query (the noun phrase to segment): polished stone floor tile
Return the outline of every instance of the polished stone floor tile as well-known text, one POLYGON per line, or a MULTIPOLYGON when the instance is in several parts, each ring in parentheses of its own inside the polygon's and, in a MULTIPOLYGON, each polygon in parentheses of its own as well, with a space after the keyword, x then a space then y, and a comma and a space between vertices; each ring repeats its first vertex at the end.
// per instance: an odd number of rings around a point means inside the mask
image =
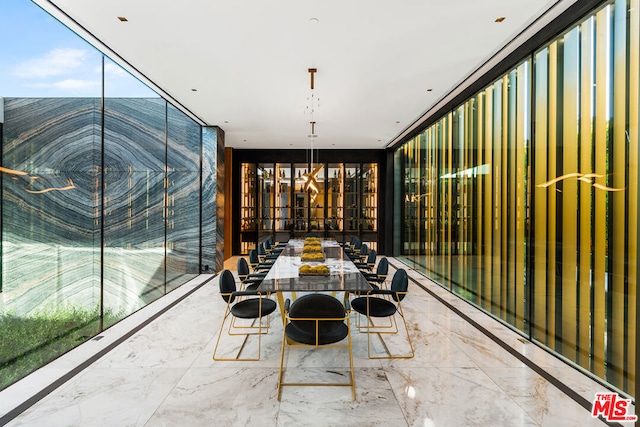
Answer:
MULTIPOLYGON (((289 386, 283 388, 280 401, 276 398, 283 329, 279 309, 270 316, 270 329, 260 342, 260 362, 213 361, 212 356, 226 307, 219 294, 217 278, 210 281, 11 421, 11 426, 303 426, 558 426, 581 426, 602 425, 588 411, 504 348, 433 296, 432 292, 589 401, 604 388, 557 358, 410 269, 409 274, 430 292, 412 282, 403 307, 415 353, 414 359, 372 360, 367 358, 367 334, 356 328, 356 312, 351 317, 357 400, 353 401, 350 387, 317 386, 313 387, 289 386)), ((349 381, 348 349, 319 349, 290 349, 284 360, 286 382, 349 381)), ((219 355, 233 356, 241 348, 243 339, 227 335, 225 330, 220 339, 219 355)), ((402 329, 398 335, 384 335, 384 344, 395 352, 409 352, 407 337, 402 329)), ((77 354, 101 343, 89 341, 70 360, 58 359, 55 369, 76 363, 77 354)), ((258 354, 258 340, 252 336, 244 345, 242 356, 258 354)), ((42 377, 26 378, 21 390, 44 387, 42 377)), ((383 354, 385 348, 378 335, 372 334, 371 344, 374 354, 383 354)), ((113 329, 104 332, 105 340, 114 340, 113 329)), ((234 270, 237 257, 226 262, 234 270)), ((392 260, 393 265, 402 266, 397 260, 392 260)))

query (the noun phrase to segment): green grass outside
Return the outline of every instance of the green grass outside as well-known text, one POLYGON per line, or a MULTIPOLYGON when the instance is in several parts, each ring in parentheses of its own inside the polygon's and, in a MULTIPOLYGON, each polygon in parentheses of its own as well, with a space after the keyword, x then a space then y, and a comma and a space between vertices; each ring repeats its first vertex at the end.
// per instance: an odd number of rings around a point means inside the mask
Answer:
MULTIPOLYGON (((99 309, 97 307, 92 309, 71 306, 44 309, 37 313, 25 316, 8 313, 0 313, 0 391, 8 386, 101 332, 99 309)), ((104 325, 111 325, 122 318, 105 312, 104 325)))

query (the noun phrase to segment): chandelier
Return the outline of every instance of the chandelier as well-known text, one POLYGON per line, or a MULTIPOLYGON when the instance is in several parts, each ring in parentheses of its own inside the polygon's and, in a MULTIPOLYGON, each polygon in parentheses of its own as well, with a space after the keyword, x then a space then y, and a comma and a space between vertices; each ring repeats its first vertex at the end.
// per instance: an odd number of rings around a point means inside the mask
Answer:
POLYGON ((308 99, 309 103, 306 110, 310 114, 311 118, 310 124, 311 126, 311 132, 308 136, 310 141, 309 145, 310 157, 310 172, 302 175, 301 178, 304 181, 303 186, 304 191, 309 191, 313 202, 320 191, 317 182, 317 176, 323 166, 322 164, 314 166, 314 141, 317 136, 315 129, 316 122, 314 118, 315 109, 319 106, 319 98, 317 98, 314 92, 315 87, 314 78, 317 68, 309 68, 308 71, 310 74, 310 85, 311 93, 308 99))

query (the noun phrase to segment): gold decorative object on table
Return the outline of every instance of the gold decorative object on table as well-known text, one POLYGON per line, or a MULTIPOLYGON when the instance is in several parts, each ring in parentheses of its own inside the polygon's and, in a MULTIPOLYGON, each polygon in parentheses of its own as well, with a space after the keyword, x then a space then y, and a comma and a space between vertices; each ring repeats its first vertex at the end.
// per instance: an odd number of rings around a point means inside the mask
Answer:
POLYGON ((325 257, 320 240, 321 239, 313 237, 309 237, 305 239, 302 252, 301 261, 306 262, 325 262, 325 257))
POLYGON ((309 252, 307 253, 303 253, 301 256, 301 261, 306 262, 324 262, 325 260, 325 256, 323 252, 309 252))
POLYGON ((303 264, 299 269, 299 276, 330 276, 330 271, 328 265, 322 265, 312 266, 307 264, 303 264))
POLYGON ((304 253, 311 252, 322 252, 322 248, 321 244, 317 243, 306 243, 306 241, 303 247, 303 251, 304 253))

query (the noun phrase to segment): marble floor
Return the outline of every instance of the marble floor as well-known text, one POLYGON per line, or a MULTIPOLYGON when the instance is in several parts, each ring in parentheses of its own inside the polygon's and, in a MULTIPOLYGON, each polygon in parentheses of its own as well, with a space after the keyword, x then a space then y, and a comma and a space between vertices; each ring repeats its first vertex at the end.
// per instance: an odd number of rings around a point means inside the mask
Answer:
MULTIPOLYGON (((10 421, 9 426, 430 426, 603 426, 602 421, 591 417, 590 412, 540 375, 540 368, 591 403, 596 393, 606 389, 520 336, 423 277, 419 273, 407 268, 412 279, 404 307, 415 351, 413 359, 373 360, 367 359, 367 337, 353 328, 353 347, 357 400, 353 401, 349 387, 290 387, 283 389, 281 401, 276 399, 282 328, 279 311, 272 314, 270 332, 262 340, 262 359, 258 362, 224 362, 211 360, 225 305, 218 294, 217 277, 201 276, 110 329, 17 384, 0 392, 0 416, 4 415, 87 358, 114 343, 121 343, 10 421), (457 309, 539 367, 532 369, 429 292, 457 309), (149 319, 150 323, 134 333, 136 326, 149 319), (178 301, 163 314, 153 318, 172 302, 178 301)), ((291 352, 285 361, 288 381, 348 376, 348 361, 342 348, 291 352)), ((388 339, 388 346, 395 351, 408 350, 406 339, 399 335, 388 339)), ((222 336, 222 353, 231 353, 239 345, 232 337, 222 336)), ((250 340, 245 351, 257 350, 255 340, 250 340)), ((374 338, 374 351, 382 351, 381 343, 374 338)), ((392 267, 403 267, 399 261, 391 259, 392 267)), ((226 262, 234 270, 236 258, 226 262)))

